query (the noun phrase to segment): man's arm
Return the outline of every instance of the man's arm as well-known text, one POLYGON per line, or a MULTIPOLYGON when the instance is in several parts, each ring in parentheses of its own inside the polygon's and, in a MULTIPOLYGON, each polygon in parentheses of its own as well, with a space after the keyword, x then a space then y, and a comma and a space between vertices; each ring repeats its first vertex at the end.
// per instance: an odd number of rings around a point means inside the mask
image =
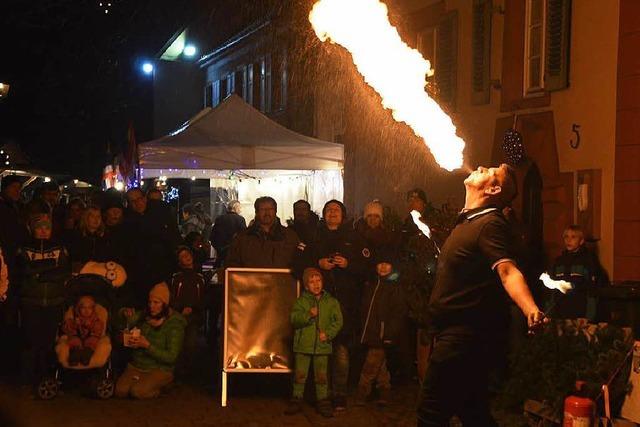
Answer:
POLYGON ((538 308, 532 296, 528 286, 522 274, 513 262, 509 261, 505 261, 498 264, 495 268, 505 289, 511 298, 518 306, 526 317, 529 328, 533 328, 543 323, 545 316, 538 308))

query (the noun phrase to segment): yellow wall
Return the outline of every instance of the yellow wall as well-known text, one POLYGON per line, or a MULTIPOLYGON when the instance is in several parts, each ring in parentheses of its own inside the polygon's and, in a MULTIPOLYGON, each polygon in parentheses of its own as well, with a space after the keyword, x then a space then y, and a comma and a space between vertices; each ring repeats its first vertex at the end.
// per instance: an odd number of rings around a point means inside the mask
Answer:
MULTIPOLYGON (((573 0, 570 69, 570 85, 568 89, 552 93, 550 107, 516 111, 521 115, 536 112, 553 110, 554 115, 560 172, 570 172, 585 169, 602 169, 602 197, 600 257, 605 268, 612 274, 613 262, 614 157, 615 151, 616 90, 619 0, 607 0, 605 8, 601 0, 573 0), (573 122, 581 125, 581 146, 576 150, 569 147, 573 122)), ((474 165, 490 163, 496 118, 513 114, 500 112, 500 91, 492 88, 490 105, 472 106, 470 101, 471 89, 471 2, 467 0, 446 0, 447 10, 458 10, 459 43, 458 48, 458 91, 456 121, 460 134, 467 141, 469 161, 474 165)), ((491 79, 501 79, 504 15, 495 12, 492 17, 492 52, 491 79)), ((496 7, 504 6, 504 1, 493 1, 496 7)))

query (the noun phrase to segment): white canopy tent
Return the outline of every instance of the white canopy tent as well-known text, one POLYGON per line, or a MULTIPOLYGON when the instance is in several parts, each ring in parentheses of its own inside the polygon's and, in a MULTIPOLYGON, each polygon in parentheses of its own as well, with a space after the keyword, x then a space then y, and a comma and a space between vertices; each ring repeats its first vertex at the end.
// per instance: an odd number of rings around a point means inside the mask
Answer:
POLYGON ((141 144, 139 150, 142 179, 153 177, 180 178, 209 178, 212 188, 226 187, 237 196, 243 205, 248 205, 244 213, 250 220, 253 201, 259 196, 270 195, 278 201, 280 217, 284 219, 292 215, 291 204, 298 199, 307 199, 315 210, 319 210, 324 202, 331 198, 342 199, 343 191, 341 170, 343 166, 344 150, 341 144, 332 143, 301 135, 271 120, 236 95, 231 95, 215 108, 206 108, 169 135, 141 144))

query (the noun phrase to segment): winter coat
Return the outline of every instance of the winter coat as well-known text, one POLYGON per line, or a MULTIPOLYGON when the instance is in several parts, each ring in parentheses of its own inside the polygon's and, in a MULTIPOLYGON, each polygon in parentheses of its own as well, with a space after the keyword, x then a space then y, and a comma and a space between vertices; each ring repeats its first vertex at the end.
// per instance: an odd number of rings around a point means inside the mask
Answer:
POLYGON ((193 270, 183 270, 173 275, 170 286, 171 298, 171 306, 177 311, 181 313, 186 306, 192 308, 192 313, 189 317, 195 319, 196 317, 201 318, 204 309, 205 301, 205 280, 203 275, 193 270))
MULTIPOLYGON (((147 322, 144 317, 145 311, 136 311, 133 316, 128 322, 129 326, 136 325, 141 329, 141 335, 145 337, 151 345, 148 349, 138 348, 133 349, 131 363, 134 367, 144 371, 156 369, 168 371, 172 371, 174 368, 183 346, 184 331, 187 323, 184 317, 180 314, 172 310, 170 314, 159 327, 154 327, 147 322)), ((123 311, 119 314, 123 317, 123 311)))
POLYGON ((184 239, 189 233, 196 232, 202 234, 205 228, 205 224, 196 214, 192 214, 181 226, 181 234, 184 239))
POLYGON ((331 342, 338 334, 343 324, 343 319, 340 305, 336 299, 332 297, 329 293, 324 291, 319 299, 310 293, 306 291, 296 300, 290 316, 292 325, 295 330, 294 336, 293 349, 294 353, 317 354, 332 354, 332 346, 331 342), (318 315, 313 318, 309 315, 312 307, 318 307, 318 315), (324 342, 320 341, 319 334, 320 331, 324 332, 328 339, 324 342))
POLYGON ((22 303, 26 305, 45 307, 61 305, 65 302, 65 284, 70 275, 70 266, 67 252, 64 247, 50 240, 41 240, 33 239, 18 250, 18 268, 21 279, 21 286, 20 293, 22 303))
POLYGON ((235 212, 230 212, 217 217, 211 231, 210 240, 216 251, 219 259, 223 261, 224 260, 233 239, 237 234, 247 228, 245 218, 235 212))
POLYGON ((115 249, 112 245, 112 241, 108 239, 106 233, 102 235, 96 234, 84 234, 79 231, 75 231, 70 238, 68 247, 70 258, 72 263, 78 263, 82 265, 89 261, 104 262, 112 261, 116 259, 115 249))
POLYGON ((65 319, 62 327, 63 333, 69 337, 69 342, 72 347, 88 347, 95 350, 98 341, 101 337, 104 331, 104 325, 97 314, 95 312, 87 318, 84 318, 79 315, 76 310, 74 317, 65 319))
MULTIPOLYGON (((18 204, 6 199, 0 194, 0 244, 3 250, 4 260, 7 266, 9 275, 12 279, 15 277, 16 257, 17 251, 25 242, 29 240, 29 235, 26 227, 20 219, 20 210, 18 204)), ((16 282, 11 288, 12 296, 19 289, 16 282)))
MULTIPOLYGON (((405 285, 397 279, 385 280, 378 277, 365 283, 363 296, 362 317, 362 333, 359 341, 365 345, 372 347, 379 347, 397 345, 399 339, 405 336, 408 329, 408 304, 405 285)), ((397 275, 396 272, 389 276, 397 275)))
POLYGON ((573 289, 566 294, 561 294, 555 291, 552 295, 552 298, 555 303, 554 313, 557 318, 582 318, 586 317, 593 318, 595 314, 593 309, 588 309, 587 302, 594 289, 601 279, 602 275, 600 265, 596 256, 585 247, 583 246, 574 252, 570 252, 564 251, 556 260, 553 266, 552 271, 555 280, 564 280, 569 282, 573 285, 573 289))
POLYGON ((291 268, 294 255, 299 242, 298 237, 294 231, 282 226, 278 218, 275 223, 272 227, 269 233, 265 233, 257 223, 238 234, 233 241, 225 259, 225 267, 245 267, 268 268, 291 268))
POLYGON ((296 232, 302 243, 307 244, 315 240, 316 235, 319 221, 318 215, 311 211, 308 223, 303 223, 298 221, 290 220, 287 221, 288 227, 296 232))
POLYGON ((359 312, 361 305, 362 285, 365 280, 371 254, 360 236, 346 224, 337 230, 329 230, 322 221, 319 226, 316 240, 305 247, 300 247, 296 261, 296 273, 301 276, 304 268, 311 267, 318 268, 320 259, 329 258, 338 252, 348 260, 348 264, 346 268, 335 267, 331 270, 322 270, 324 288, 339 301, 344 314, 344 324, 338 339, 347 343, 354 339, 359 325, 359 312))

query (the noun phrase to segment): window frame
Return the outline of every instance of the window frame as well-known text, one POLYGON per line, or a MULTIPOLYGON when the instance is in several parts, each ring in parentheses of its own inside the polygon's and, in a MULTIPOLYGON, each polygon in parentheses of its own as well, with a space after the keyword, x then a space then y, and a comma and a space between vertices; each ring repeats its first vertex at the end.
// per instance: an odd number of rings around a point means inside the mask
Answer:
POLYGON ((544 80, 545 72, 546 50, 547 0, 540 0, 542 7, 540 29, 540 39, 539 56, 530 56, 531 48, 530 44, 533 25, 531 24, 532 12, 532 4, 534 0, 526 0, 525 14, 524 43, 524 56, 523 95, 524 98, 544 96, 545 92, 545 84, 544 80), (532 85, 531 76, 531 60, 535 58, 539 58, 539 76, 540 79, 537 86, 532 85))

